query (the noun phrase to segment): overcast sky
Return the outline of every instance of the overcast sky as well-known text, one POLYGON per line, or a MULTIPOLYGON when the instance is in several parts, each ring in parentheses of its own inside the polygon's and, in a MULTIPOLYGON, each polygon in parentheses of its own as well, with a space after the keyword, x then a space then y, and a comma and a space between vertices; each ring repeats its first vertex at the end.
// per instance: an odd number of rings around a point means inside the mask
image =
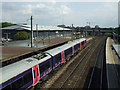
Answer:
POLYGON ((94 27, 92 26, 98 25, 101 27, 117 27, 118 25, 118 2, 57 2, 54 0, 51 1, 53 2, 2 2, 2 21, 6 21, 14 23, 25 23, 30 24, 30 20, 28 20, 32 14, 33 18, 33 24, 46 25, 55 25, 55 26, 59 24, 63 24, 68 25, 74 24, 76 26, 83 26, 87 25, 87 22, 90 22, 90 26, 94 27))

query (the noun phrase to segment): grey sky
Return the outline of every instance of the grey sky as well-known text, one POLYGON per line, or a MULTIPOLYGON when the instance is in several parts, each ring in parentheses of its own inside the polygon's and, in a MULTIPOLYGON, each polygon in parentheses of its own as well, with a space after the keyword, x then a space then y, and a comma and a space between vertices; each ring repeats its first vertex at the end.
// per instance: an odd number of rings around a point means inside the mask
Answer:
POLYGON ((120 27, 120 2, 119 0, 118 7, 118 23, 120 27))
POLYGON ((69 25, 73 24, 76 26, 83 26, 87 25, 87 21, 88 23, 89 21, 91 26, 95 26, 96 24, 100 26, 101 27, 117 27, 118 25, 118 3, 116 2, 55 2, 55 0, 52 1, 54 2, 2 2, 2 21, 6 21, 16 23, 25 23, 30 24, 30 21, 27 19, 30 19, 30 17, 32 14, 34 19, 33 22, 34 24, 45 25, 55 25, 62 24, 69 25))

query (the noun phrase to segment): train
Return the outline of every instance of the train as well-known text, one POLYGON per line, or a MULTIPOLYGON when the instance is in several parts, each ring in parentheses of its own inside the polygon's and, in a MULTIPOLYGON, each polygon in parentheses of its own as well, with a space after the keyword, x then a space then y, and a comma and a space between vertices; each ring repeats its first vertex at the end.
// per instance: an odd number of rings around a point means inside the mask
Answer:
POLYGON ((26 58, 22 60, 6 66, 2 67, 1 70, 2 73, 0 73, 1 74, 0 81, 0 89, 4 90, 9 89, 9 90, 14 88, 17 89, 26 89, 30 88, 34 86, 44 77, 48 74, 52 72, 55 68, 64 63, 71 57, 74 55, 85 46, 87 42, 85 38, 80 38, 82 39, 79 39, 69 42, 65 44, 49 50, 39 53, 28 58, 26 58))

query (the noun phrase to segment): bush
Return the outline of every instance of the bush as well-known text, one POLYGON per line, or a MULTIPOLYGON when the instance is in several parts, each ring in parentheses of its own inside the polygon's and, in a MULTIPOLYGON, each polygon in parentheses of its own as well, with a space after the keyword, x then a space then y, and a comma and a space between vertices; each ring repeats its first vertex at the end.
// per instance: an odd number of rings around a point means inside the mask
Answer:
POLYGON ((19 32, 14 35, 14 39, 17 40, 26 40, 30 38, 30 34, 26 32, 22 31, 20 32, 19 32))

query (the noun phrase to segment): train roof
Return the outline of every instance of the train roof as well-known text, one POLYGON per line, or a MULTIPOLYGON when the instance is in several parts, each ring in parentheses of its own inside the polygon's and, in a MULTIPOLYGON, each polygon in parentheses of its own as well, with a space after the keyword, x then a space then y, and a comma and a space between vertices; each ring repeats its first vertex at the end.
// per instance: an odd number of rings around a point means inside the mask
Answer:
POLYGON ((26 70, 30 69, 32 67, 37 64, 41 63, 46 60, 50 58, 51 56, 47 54, 45 55, 47 56, 39 60, 38 59, 33 57, 27 58, 12 64, 6 66, 1 68, 0 79, 0 84, 5 81, 23 72, 26 70))
POLYGON ((80 39, 75 40, 72 42, 70 42, 59 47, 57 47, 53 49, 47 51, 45 52, 49 53, 54 56, 55 55, 73 46, 73 45, 77 45, 76 44, 81 42, 87 39, 83 38, 82 38, 80 39))

